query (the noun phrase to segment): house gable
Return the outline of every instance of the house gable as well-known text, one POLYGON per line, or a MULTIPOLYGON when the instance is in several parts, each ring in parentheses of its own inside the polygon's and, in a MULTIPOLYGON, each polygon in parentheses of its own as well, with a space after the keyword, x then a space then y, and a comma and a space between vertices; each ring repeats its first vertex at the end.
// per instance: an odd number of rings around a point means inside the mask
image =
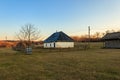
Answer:
POLYGON ((67 35, 61 31, 59 32, 53 33, 52 35, 45 40, 44 41, 45 43, 56 42, 74 42, 74 40, 67 35))
POLYGON ((74 40, 67 35, 61 31, 59 32, 54 33, 44 41, 44 48, 67 48, 74 47, 74 40))

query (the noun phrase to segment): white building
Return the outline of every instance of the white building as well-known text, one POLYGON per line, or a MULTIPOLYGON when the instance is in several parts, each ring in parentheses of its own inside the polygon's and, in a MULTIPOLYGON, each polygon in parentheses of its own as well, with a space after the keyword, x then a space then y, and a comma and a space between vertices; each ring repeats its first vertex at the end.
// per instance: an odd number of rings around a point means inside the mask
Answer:
POLYGON ((44 48, 73 48, 74 46, 74 40, 67 35, 61 31, 60 32, 56 32, 54 33, 44 41, 44 48))

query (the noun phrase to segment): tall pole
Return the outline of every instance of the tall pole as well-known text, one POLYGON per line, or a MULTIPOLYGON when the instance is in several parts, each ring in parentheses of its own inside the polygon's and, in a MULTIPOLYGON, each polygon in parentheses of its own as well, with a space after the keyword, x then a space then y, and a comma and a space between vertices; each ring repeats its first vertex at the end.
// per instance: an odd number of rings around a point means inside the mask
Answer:
POLYGON ((7 42, 7 35, 5 38, 7 42))
POLYGON ((89 43, 90 41, 90 26, 88 26, 88 33, 89 43))
POLYGON ((90 26, 88 26, 88 36, 89 40, 88 38, 88 45, 90 49, 90 26))

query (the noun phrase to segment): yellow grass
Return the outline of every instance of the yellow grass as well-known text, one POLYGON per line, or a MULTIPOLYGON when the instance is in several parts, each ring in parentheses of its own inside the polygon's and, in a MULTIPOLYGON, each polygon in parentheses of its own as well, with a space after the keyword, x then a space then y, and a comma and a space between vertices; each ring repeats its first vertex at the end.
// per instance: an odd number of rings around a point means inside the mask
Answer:
POLYGON ((40 49, 38 48, 33 50, 33 54, 31 55, 26 55, 23 53, 14 51, 8 48, 1 48, 0 51, 0 80, 120 80, 120 49, 101 49, 102 45, 102 43, 91 43, 91 48, 87 50, 77 49, 73 50, 75 49, 40 49))

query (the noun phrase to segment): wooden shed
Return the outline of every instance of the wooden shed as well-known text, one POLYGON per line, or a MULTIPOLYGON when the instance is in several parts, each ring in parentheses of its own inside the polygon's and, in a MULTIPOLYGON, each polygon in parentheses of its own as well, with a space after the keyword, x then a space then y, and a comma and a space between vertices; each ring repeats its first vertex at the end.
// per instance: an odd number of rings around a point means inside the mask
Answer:
POLYGON ((107 48, 120 48, 120 32, 116 32, 112 33, 108 33, 102 38, 104 42, 104 47, 107 48))
POLYGON ((64 33, 65 32, 59 31, 61 32, 56 32, 54 33, 49 37, 45 40, 44 41, 44 48, 73 48, 74 46, 74 40, 64 33))

